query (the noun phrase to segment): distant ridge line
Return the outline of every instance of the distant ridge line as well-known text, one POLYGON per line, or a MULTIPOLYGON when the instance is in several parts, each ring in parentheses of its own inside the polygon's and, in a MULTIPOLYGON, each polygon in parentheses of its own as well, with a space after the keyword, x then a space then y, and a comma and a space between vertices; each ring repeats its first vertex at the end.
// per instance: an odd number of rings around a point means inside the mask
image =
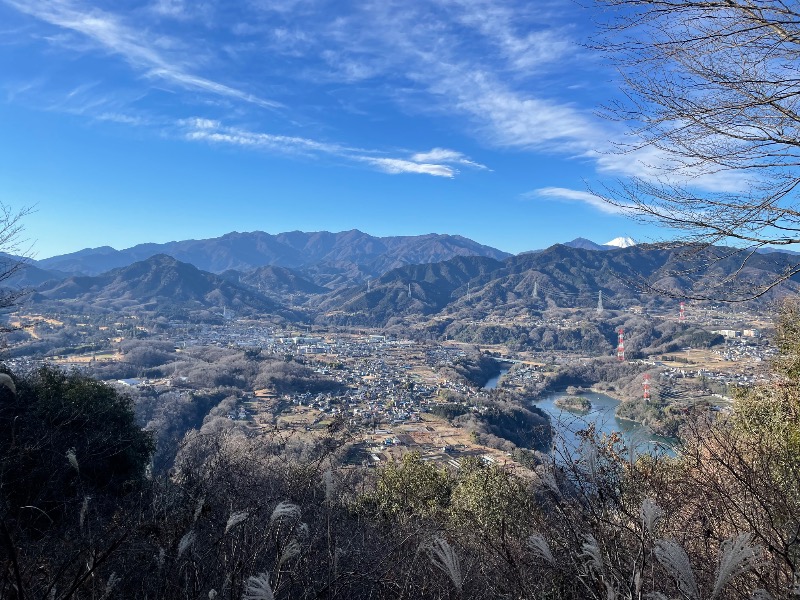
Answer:
MULTIPOLYGON (((199 240, 194 239, 162 243, 144 243, 122 250, 116 250, 110 247, 90 248, 37 261, 38 267, 71 274, 96 275, 144 260, 158 254, 165 254, 209 272, 218 274, 229 270, 248 271, 264 266, 277 266, 308 272, 322 265, 333 265, 353 281, 360 281, 368 277, 376 277, 394 268, 409 264, 425 264, 447 260, 456 256, 485 256, 499 260, 509 257, 509 253, 479 243, 462 236, 432 233, 414 236, 398 236, 376 237, 354 229, 335 233, 326 231, 310 232, 294 231, 271 235, 262 231, 246 232, 231 232, 219 237, 199 240)), ((306 273, 313 279, 313 273, 306 273)))

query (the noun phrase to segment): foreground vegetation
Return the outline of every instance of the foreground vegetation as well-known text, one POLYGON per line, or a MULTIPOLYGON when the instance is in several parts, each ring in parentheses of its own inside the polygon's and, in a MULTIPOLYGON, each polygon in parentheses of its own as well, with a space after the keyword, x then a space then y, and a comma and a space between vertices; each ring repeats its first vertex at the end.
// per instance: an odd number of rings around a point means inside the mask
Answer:
POLYGON ((314 443, 296 444, 290 433, 269 432, 253 436, 238 428, 190 432, 181 442, 171 471, 161 476, 149 473, 153 439, 137 427, 130 402, 112 388, 84 376, 43 369, 25 376, 2 376, 0 390, 0 597, 5 598, 509 598, 786 598, 796 591, 800 556, 800 373, 797 305, 788 305, 779 330, 781 384, 741 391, 732 416, 690 420, 683 430, 684 445, 676 457, 641 455, 615 437, 600 438, 588 430, 579 449, 560 449, 530 462, 532 469, 515 471, 476 459, 463 460, 457 469, 438 468, 414 454, 377 469, 343 466, 349 438, 346 428, 336 426, 314 443))

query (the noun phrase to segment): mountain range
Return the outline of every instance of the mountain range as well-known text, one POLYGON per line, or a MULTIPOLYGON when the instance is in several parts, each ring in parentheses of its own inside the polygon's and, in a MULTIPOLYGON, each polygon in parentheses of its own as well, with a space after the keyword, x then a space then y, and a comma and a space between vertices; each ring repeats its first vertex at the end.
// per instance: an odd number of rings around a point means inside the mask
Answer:
MULTIPOLYGON (((499 261, 484 257, 460 257, 440 263, 402 267, 388 272, 367 289, 363 285, 340 290, 309 300, 319 313, 337 322, 383 326, 399 317, 435 315, 471 320, 476 315, 502 317, 555 307, 595 309, 602 293, 604 308, 616 310, 639 306, 668 305, 675 302, 669 295, 680 298, 705 295, 748 294, 771 283, 795 264, 791 256, 786 254, 752 255, 742 267, 742 257, 731 255, 730 249, 714 248, 700 256, 690 254, 683 248, 665 248, 643 245, 599 251, 556 245, 539 252, 522 254, 499 261), (670 295, 658 294, 653 288, 666 291, 670 295), (698 258, 705 265, 698 269, 698 258)), ((800 292, 800 275, 796 275, 759 298, 759 304, 800 292)))
MULTIPOLYGON (((723 282, 725 292, 734 291, 733 284, 725 279, 736 273, 739 286, 765 286, 794 265, 791 254, 752 255, 744 266, 728 249, 716 248, 703 258, 708 264, 698 271, 696 259, 681 248, 663 248, 647 245, 598 251, 558 244, 542 251, 499 259, 486 256, 457 256, 441 262, 400 266, 364 283, 330 289, 317 284, 291 269, 269 265, 246 271, 228 270, 219 276, 162 254, 94 276, 76 275, 49 280, 36 286, 28 300, 34 304, 106 311, 142 311, 165 315, 219 316, 226 307, 239 314, 274 315, 296 321, 301 309, 305 318, 336 324, 386 326, 401 320, 440 317, 465 321, 494 315, 501 319, 554 307, 593 309, 602 295, 604 309, 616 310, 675 302, 646 289, 652 285, 680 298, 699 294, 718 295, 723 282)), ((800 292, 800 276, 796 275, 773 289, 758 302, 800 292)))
MULTIPOLYGON (((126 250, 96 248, 34 262, 5 282, 33 290, 29 300, 36 304, 62 305, 107 311, 120 310, 168 314, 173 308, 187 314, 221 314, 224 307, 241 314, 273 314, 296 320, 301 309, 306 318, 352 324, 384 326, 400 319, 442 316, 470 319, 476 314, 505 316, 550 308, 593 308, 602 292, 605 309, 672 302, 656 295, 651 288, 658 288, 675 297, 710 296, 746 292, 769 284, 796 265, 797 257, 786 253, 752 254, 744 266, 731 249, 713 248, 699 254, 687 249, 638 244, 624 237, 602 245, 580 238, 542 250, 513 256, 459 236, 436 235, 378 238, 355 230, 341 233, 232 233, 218 238, 136 246, 126 250), (173 254, 151 252, 168 247, 173 254)), ((760 302, 800 291, 800 277, 795 276, 770 291, 760 302)))
POLYGON ((394 268, 409 264, 437 262, 459 256, 479 255, 500 259, 507 258, 509 254, 456 235, 432 234, 413 236, 376 237, 357 230, 335 233, 323 231, 309 233, 297 231, 274 235, 258 231, 246 233, 233 232, 217 238, 177 241, 162 244, 148 243, 121 250, 108 247, 92 248, 37 261, 36 266, 43 269, 83 275, 97 275, 114 268, 124 267, 158 254, 165 254, 195 266, 199 269, 218 274, 231 270, 244 272, 268 265, 298 270, 316 284, 333 286, 362 281, 370 277, 377 277, 394 268))

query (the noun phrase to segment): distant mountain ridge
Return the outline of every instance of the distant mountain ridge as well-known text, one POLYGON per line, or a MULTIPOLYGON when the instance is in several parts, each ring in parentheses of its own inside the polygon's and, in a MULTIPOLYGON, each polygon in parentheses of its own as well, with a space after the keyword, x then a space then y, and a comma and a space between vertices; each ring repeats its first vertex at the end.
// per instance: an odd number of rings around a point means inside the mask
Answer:
POLYGON ((63 278, 69 275, 66 273, 43 269, 36 265, 37 262, 27 257, 0 253, 0 273, 4 274, 0 283, 4 287, 14 289, 21 289, 39 285, 47 281, 64 279, 63 278))
POLYGON ((598 244, 592 241, 585 238, 580 237, 564 244, 565 246, 580 249, 600 251, 609 250, 610 248, 609 246, 598 244))
POLYGON ((338 281, 360 281, 370 277, 377 277, 390 270, 404 265, 438 262, 458 256, 487 256, 501 261, 510 254, 457 235, 435 234, 407 236, 376 237, 356 230, 334 233, 325 231, 308 233, 296 231, 274 235, 259 231, 245 233, 233 232, 217 238, 177 241, 162 244, 146 243, 120 251, 110 247, 91 248, 38 261, 37 266, 44 269, 84 275, 97 275, 112 269, 126 266, 158 254, 165 254, 205 271, 219 274, 229 270, 248 271, 270 265, 306 271, 313 283, 325 285, 331 279, 338 281), (330 276, 330 270, 339 274, 330 276))
POLYGON ((636 241, 629 237, 617 237, 603 244, 599 244, 585 238, 580 237, 568 242, 564 243, 565 246, 575 248, 598 251, 605 251, 617 248, 629 248, 638 245, 636 241))
MULTIPOLYGON (((241 314, 262 315, 270 314, 291 320, 298 317, 297 308, 305 315, 331 324, 387 326, 399 319, 423 317, 474 320, 476 314, 504 316, 550 307, 591 309, 597 305, 600 290, 607 310, 671 303, 630 283, 651 284, 678 297, 718 293, 721 282, 729 292, 738 285, 755 288, 773 281, 798 261, 789 253, 753 254, 744 266, 725 248, 712 248, 701 271, 694 270, 695 250, 641 244, 626 248, 592 249, 591 242, 578 240, 580 247, 559 244, 535 253, 526 253, 499 260, 484 256, 455 256, 445 261, 401 266, 357 285, 341 283, 354 279, 348 268, 363 269, 345 261, 318 264, 319 275, 342 277, 334 289, 325 288, 292 269, 270 265, 245 272, 230 270, 219 276, 162 254, 95 276, 73 276, 41 282, 29 298, 34 303, 68 303, 73 308, 82 307, 104 310, 140 310, 161 315, 198 314, 219 318, 224 307, 241 314), (735 274, 737 281, 726 281, 735 274)), ((800 293, 800 275, 796 275, 768 292, 762 300, 774 300, 783 295, 800 293)))
POLYGON ((225 271, 220 276, 225 279, 246 285, 259 290, 262 294, 281 296, 288 294, 319 294, 331 291, 300 276, 297 272, 287 268, 271 265, 267 265, 248 272, 242 272, 234 270, 225 271))
POLYGON ((369 286, 342 289, 323 297, 316 308, 323 311, 361 312, 374 315, 379 319, 397 315, 397 310, 405 314, 429 314, 439 311, 458 298, 457 290, 465 287, 472 280, 502 268, 505 263, 488 257, 472 256, 468 257, 456 257, 444 262, 422 265, 411 265, 395 269, 385 274, 369 286))
MULTIPOLYGON (((600 250, 558 244, 541 251, 522 254, 500 261, 477 257, 461 257, 436 264, 400 268, 386 273, 368 290, 363 286, 336 291, 312 301, 323 317, 339 323, 380 326, 391 324, 398 317, 437 315, 467 321, 475 318, 471 315, 507 314, 512 311, 553 307, 594 309, 602 291, 605 308, 618 310, 633 306, 672 303, 676 301, 635 287, 648 284, 667 290, 679 298, 699 294, 713 295, 721 282, 737 273, 739 278, 725 284, 726 290, 746 292, 773 281, 794 264, 790 254, 752 255, 742 269, 742 257, 730 256, 730 249, 712 248, 708 267, 700 271, 693 268, 695 255, 680 248, 665 248, 644 244, 623 248, 610 247, 600 250)), ((765 294, 759 302, 767 302, 800 292, 800 275, 796 275, 765 294)))

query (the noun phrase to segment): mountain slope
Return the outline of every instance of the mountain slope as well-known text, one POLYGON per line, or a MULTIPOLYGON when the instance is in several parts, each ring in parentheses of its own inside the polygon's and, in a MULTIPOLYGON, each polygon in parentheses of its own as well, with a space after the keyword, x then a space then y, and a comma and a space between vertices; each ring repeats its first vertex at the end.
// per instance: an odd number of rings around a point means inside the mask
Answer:
POLYGON ((325 296, 316 306, 318 310, 351 314, 355 313, 363 315, 366 322, 382 323, 394 316, 405 314, 430 314, 440 311, 448 304, 469 293, 466 286, 472 280, 502 268, 503 263, 488 257, 464 257, 460 256, 443 262, 424 265, 412 265, 394 269, 366 286, 344 289, 325 296))
POLYGON ((326 288, 322 287, 303 277, 296 271, 287 268, 269 265, 246 272, 231 270, 223 272, 220 276, 224 279, 252 287, 267 295, 281 297, 294 294, 319 294, 331 291, 326 288))
POLYGON ((229 281, 166 255, 156 255, 145 260, 95 276, 75 276, 59 281, 48 282, 38 288, 32 300, 36 302, 59 301, 77 301, 94 308, 148 308, 154 310, 161 308, 184 307, 203 309, 228 307, 238 311, 255 311, 274 312, 282 308, 273 301, 251 289, 229 281))
MULTIPOLYGON (((742 270, 740 257, 728 256, 730 249, 715 248, 708 265, 698 272, 695 260, 685 249, 638 245, 627 248, 614 248, 601 252, 557 244, 541 252, 518 255, 501 262, 473 257, 461 265, 457 259, 429 265, 402 268, 386 273, 368 293, 362 286, 327 295, 317 305, 327 315, 345 315, 351 323, 385 325, 397 317, 440 315, 455 319, 472 320, 475 314, 505 318, 547 308, 595 308, 602 290, 604 309, 618 310, 636 306, 670 305, 675 300, 646 291, 647 284, 667 289, 677 297, 718 293, 721 286, 727 293, 763 285, 775 279, 791 264, 792 256, 783 254, 753 255, 742 270), (738 272, 738 278, 734 283, 726 280, 738 272)), ((800 291, 800 274, 770 291, 760 302, 800 291)))
POLYGON ((567 241, 564 245, 568 247, 583 249, 588 250, 595 250, 604 251, 610 248, 606 245, 598 244, 592 241, 585 238, 580 237, 568 242, 567 241))

